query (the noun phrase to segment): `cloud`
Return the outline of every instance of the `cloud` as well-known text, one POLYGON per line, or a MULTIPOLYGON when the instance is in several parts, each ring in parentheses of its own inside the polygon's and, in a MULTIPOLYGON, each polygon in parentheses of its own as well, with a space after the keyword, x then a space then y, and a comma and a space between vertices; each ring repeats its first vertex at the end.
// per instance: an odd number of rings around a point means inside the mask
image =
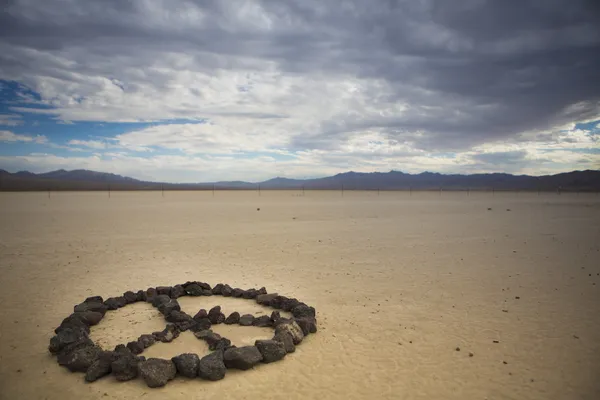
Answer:
MULTIPOLYGON (((19 82, 41 95, 39 99, 24 91, 21 104, 11 105, 12 112, 55 116, 58 121, 133 122, 186 121, 127 131, 104 143, 93 140, 75 140, 70 144, 100 150, 116 147, 134 151, 166 150, 194 160, 211 155, 280 154, 299 160, 294 169, 298 174, 323 174, 343 167, 452 170, 468 171, 485 163, 497 168, 536 168, 544 157, 541 151, 597 147, 597 141, 574 129, 574 123, 600 120, 600 91, 594 83, 600 80, 600 7, 591 0, 572 0, 567 11, 561 2, 535 0, 513 1, 471 0, 457 3, 440 0, 389 1, 354 0, 341 2, 299 1, 205 2, 186 0, 137 2, 77 0, 13 0, 0 17, 0 77, 19 82), (307 167, 307 162, 323 163, 317 167, 307 167), (509 155, 522 154, 520 163, 509 155)), ((256 159, 256 168, 270 168, 274 164, 256 159)))
POLYGON ((15 114, 0 114, 0 126, 18 126, 23 124, 23 121, 21 115, 15 114))
POLYGON ((82 140, 74 139, 67 142, 68 145, 77 146, 82 146, 94 149, 106 149, 108 145, 104 142, 95 140, 82 140))
POLYGON ((10 131, 2 130, 0 132, 0 142, 27 142, 41 144, 47 143, 47 138, 41 135, 33 136, 26 135, 16 134, 10 131))

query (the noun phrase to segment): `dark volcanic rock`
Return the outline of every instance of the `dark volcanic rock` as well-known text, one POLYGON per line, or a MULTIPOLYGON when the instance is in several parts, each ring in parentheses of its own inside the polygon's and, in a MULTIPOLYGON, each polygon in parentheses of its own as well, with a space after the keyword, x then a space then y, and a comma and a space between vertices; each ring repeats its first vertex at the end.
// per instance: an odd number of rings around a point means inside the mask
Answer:
MULTIPOLYGON (((89 334, 90 330, 89 325, 80 318, 78 317, 68 317, 64 319, 60 326, 55 329, 55 333, 57 334, 61 331, 67 329, 84 331, 89 334)), ((73 313, 76 314, 78 313, 73 313)))
POLYGON ((59 331, 55 336, 51 338, 49 347, 49 351, 53 354, 57 353, 68 345, 79 342, 88 338, 88 334, 85 330, 74 328, 68 328, 68 327, 59 331))
POLYGON ((261 294, 256 297, 256 302, 263 305, 270 306, 273 299, 274 299, 279 295, 275 293, 271 293, 273 294, 261 294))
POLYGON ((204 309, 200 309, 193 318, 197 320, 203 319, 204 318, 208 318, 208 312, 204 309))
POLYGON ((243 347, 226 349, 224 353, 224 363, 227 368, 230 368, 244 370, 248 370, 257 364, 262 361, 263 357, 256 346, 247 346, 243 347))
POLYGON ((156 290, 158 295, 166 295, 170 297, 171 295, 171 293, 172 287, 168 286, 160 286, 156 288, 156 290))
POLYGON ((195 319, 196 324, 189 329, 193 331, 194 332, 198 332, 204 330, 210 329, 212 325, 208 318, 203 318, 201 319, 195 319))
POLYGON ((208 290, 212 292, 212 288, 211 287, 208 283, 202 282, 195 282, 204 290, 208 290))
POLYGON ((287 353, 291 353, 295 352, 295 346, 293 342, 292 336, 287 332, 280 332, 275 334, 273 338, 273 340, 280 342, 284 345, 284 349, 285 349, 287 353))
POLYGON ((254 319, 252 323, 253 326, 262 327, 269 327, 273 324, 269 315, 263 315, 254 319))
POLYGON ((285 347, 284 343, 274 340, 258 340, 254 343, 256 347, 262 355, 264 363, 268 363, 280 360, 284 358, 287 353, 285 347))
POLYGON ((303 332, 304 336, 306 336, 310 333, 316 333, 317 331, 316 321, 314 318, 310 317, 303 317, 301 318, 295 318, 296 323, 299 325, 303 332))
POLYGON ((156 341, 155 337, 153 335, 149 334, 143 334, 138 338, 138 342, 139 342, 144 346, 142 347, 147 348, 154 344, 156 341))
POLYGON ((175 365, 178 373, 183 376, 190 378, 195 378, 198 374, 198 368, 200 360, 197 354, 186 353, 175 357, 171 359, 175 365))
POLYGON ((204 331, 195 332, 194 335, 199 339, 205 340, 209 347, 209 349, 214 350, 218 348, 224 348, 230 346, 230 342, 227 338, 223 338, 219 335, 211 330, 202 330, 204 331))
POLYGON ((116 356, 113 352, 104 351, 99 354, 98 358, 94 361, 86 371, 85 380, 88 382, 93 382, 97 380, 106 375, 110 374, 111 370, 111 364, 116 356))
POLYGON ((242 298, 245 299, 253 299, 257 297, 258 295, 258 290, 254 289, 248 289, 242 293, 242 298))
POLYGON ((124 297, 120 296, 122 297, 112 297, 107 299, 104 303, 108 309, 109 310, 116 310, 125 306, 127 303, 124 297))
POLYGON ((144 301, 146 300, 146 296, 145 291, 141 290, 139 290, 136 294, 136 301, 140 301, 138 302, 144 301))
POLYGON ((223 297, 228 297, 232 296, 233 289, 228 285, 226 284, 222 287, 221 291, 221 295, 225 296, 223 297))
POLYGON ((172 300, 172 299, 158 306, 158 311, 164 315, 166 315, 165 316, 170 314, 174 311, 181 311, 181 306, 180 306, 178 301, 176 300, 172 300))
POLYGON ((204 289, 202 291, 202 295, 205 296, 211 296, 213 295, 212 290, 204 289))
POLYGON ((215 295, 221 295, 222 293, 222 288, 225 286, 221 283, 219 283, 212 288, 212 293, 215 295))
POLYGON ((233 312, 225 319, 224 323, 230 325, 239 323, 240 317, 240 316, 239 312, 233 312))
POLYGON ((280 312, 278 311, 273 311, 271 314, 270 319, 273 324, 277 323, 281 318, 280 312))
POLYGON ((187 295, 194 296, 200 296, 202 295, 202 291, 203 289, 196 283, 192 283, 186 286, 185 287, 185 293, 186 291, 187 295))
POLYGON ((131 291, 128 291, 123 294, 123 296, 127 304, 131 304, 136 302, 138 301, 138 297, 137 294, 131 291))
POLYGON ((297 345, 301 343, 304 337, 303 331, 295 321, 286 321, 286 322, 278 324, 275 329, 276 334, 279 333, 285 332, 290 334, 292 338, 295 345, 297 345))
POLYGON ((158 308, 161 305, 165 303, 167 303, 171 301, 171 299, 169 296, 165 295, 155 295, 157 296, 153 297, 152 304, 153 306, 158 308))
POLYGON ((142 357, 137 357, 133 355, 128 351, 115 351, 116 355, 114 359, 111 364, 111 369, 112 373, 118 381, 127 381, 136 378, 138 374, 138 363, 145 359, 142 357))
POLYGON ((182 285, 176 285, 172 288, 171 293, 171 298, 176 299, 182 296, 186 295, 185 289, 184 289, 182 285))
POLYGON ((164 343, 168 343, 179 336, 180 332, 176 326, 172 324, 167 324, 166 328, 163 331, 155 332, 154 331, 152 335, 156 338, 155 339, 164 343))
POLYGON ((261 287, 258 291, 258 295, 263 295, 267 294, 267 291, 265 287, 261 287))
POLYGON ((144 344, 138 340, 139 341, 132 341, 128 343, 127 342, 127 347, 132 353, 136 355, 141 354, 144 350, 144 344))
POLYGON ((103 303, 103 301, 104 301, 102 296, 90 296, 92 297, 87 297, 84 302, 87 303, 103 303))
MULTIPOLYGON (((104 315, 108 309, 106 305, 103 303, 98 302, 94 301, 86 301, 84 302, 79 304, 74 307, 74 312, 78 312, 93 311, 101 313, 104 315)), ((98 297, 93 297, 89 299, 101 298, 99 297, 99 295, 98 297)))
POLYGON ((244 292, 244 290, 239 288, 234 288, 232 291, 232 297, 239 298, 241 298, 244 292))
POLYGON ((214 381, 220 380, 224 378, 226 373, 226 367, 224 363, 223 356, 223 351, 216 351, 204 357, 199 361, 198 376, 203 379, 214 381))
POLYGON ((100 347, 93 345, 89 345, 87 346, 79 347, 65 353, 59 353, 57 358, 59 365, 66 367, 72 372, 86 372, 87 370, 99 356, 102 351, 100 347))
POLYGON ((295 307, 303 303, 294 298, 290 298, 290 299, 283 300, 281 303, 281 309, 285 311, 290 311, 295 307))
POLYGON ((302 303, 300 303, 300 304, 292 308, 291 311, 293 315, 295 318, 299 318, 308 317, 315 318, 316 314, 316 312, 314 308, 302 303))
POLYGON ((253 315, 249 314, 244 314, 246 315, 241 316, 239 322, 240 325, 245 326, 250 326, 253 324, 254 320, 255 319, 253 315))
POLYGON ((176 376, 177 371, 175 365, 171 360, 167 360, 155 358, 151 358, 147 360, 140 362, 138 366, 139 373, 146 383, 151 388, 155 388, 164 386, 176 376))
POLYGON ((208 318, 212 324, 216 324, 223 323, 225 320, 225 316, 221 311, 221 307, 219 306, 214 306, 208 313, 208 318))
POLYGON ((76 313, 72 314, 75 315, 80 318, 83 322, 90 326, 93 326, 98 324, 102 319, 104 315, 104 314, 99 312, 93 311, 84 311, 86 312, 76 313))
POLYGON ((281 309, 282 307, 282 303, 285 301, 289 300, 287 297, 278 295, 276 296, 274 296, 270 301, 268 305, 272 307, 277 309, 281 309))
POLYGON ((193 318, 184 312, 178 311, 179 310, 174 310, 165 316, 166 321, 172 323, 190 321, 188 320, 193 320, 193 318))
POLYGON ((157 295, 156 289, 154 288, 148 288, 145 292, 145 297, 144 299, 145 301, 153 304, 154 299, 157 295))

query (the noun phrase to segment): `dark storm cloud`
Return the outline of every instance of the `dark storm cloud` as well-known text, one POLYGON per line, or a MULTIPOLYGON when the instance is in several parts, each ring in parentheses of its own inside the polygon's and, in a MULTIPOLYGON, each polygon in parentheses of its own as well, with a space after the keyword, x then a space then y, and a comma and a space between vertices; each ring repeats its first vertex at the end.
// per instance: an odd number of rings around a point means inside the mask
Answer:
POLYGON ((400 114, 383 117, 371 114, 321 122, 319 130, 311 135, 293 138, 289 148, 333 148, 359 130, 378 129, 390 139, 412 144, 416 148, 436 150, 459 150, 497 139, 510 139, 525 131, 543 130, 573 122, 598 118, 600 109, 600 2, 593 0, 492 0, 322 1, 265 1, 246 3, 260 8, 270 22, 269 29, 249 29, 247 24, 261 18, 256 14, 240 14, 241 2, 207 1, 106 1, 12 0, 0 17, 0 34, 6 45, 0 59, 0 75, 15 76, 15 71, 52 76, 57 74, 42 64, 32 50, 56 52, 81 58, 81 51, 89 62, 67 67, 70 73, 102 73, 107 58, 114 58, 116 65, 138 66, 156 86, 167 85, 169 78, 158 72, 143 71, 145 65, 165 52, 180 52, 195 58, 200 68, 254 68, 239 56, 275 62, 281 71, 296 74, 323 73, 381 80, 387 87, 386 93, 364 93, 371 107, 384 109, 391 104, 405 104, 408 110, 400 114), (181 16, 203 15, 202 23, 182 23, 181 16))

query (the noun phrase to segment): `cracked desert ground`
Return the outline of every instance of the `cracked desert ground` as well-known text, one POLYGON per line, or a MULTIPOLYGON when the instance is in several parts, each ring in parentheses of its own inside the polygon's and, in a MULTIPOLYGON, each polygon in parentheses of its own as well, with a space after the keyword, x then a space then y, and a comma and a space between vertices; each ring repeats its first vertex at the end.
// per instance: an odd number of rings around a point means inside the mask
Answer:
MULTIPOLYGON (((600 399, 600 196, 595 194, 456 193, 360 192, 326 192, 265 191, 253 192, 179 192, 113 192, 110 198, 103 192, 47 193, 0 193, 0 399, 271 399, 600 399), (54 328, 88 295, 117 296, 126 291, 190 281, 221 282, 244 288, 265 286, 270 291, 298 298, 316 308, 319 330, 282 361, 243 372, 231 372, 219 383, 177 378, 162 389, 148 389, 141 379, 120 383, 110 376, 92 384, 58 366, 46 349, 54 328)), ((138 303, 110 313, 91 333, 93 339, 107 348, 162 328, 165 322, 152 306, 138 303)), ((189 313, 221 303, 225 315, 234 310, 258 313, 265 310, 250 300, 215 297, 181 298, 182 308, 189 313)), ((187 331, 171 344, 156 344, 141 355, 168 358, 186 352, 207 353, 206 345, 187 331)), ((270 329, 220 326, 214 329, 238 345, 251 344, 255 338, 270 337, 270 329)))

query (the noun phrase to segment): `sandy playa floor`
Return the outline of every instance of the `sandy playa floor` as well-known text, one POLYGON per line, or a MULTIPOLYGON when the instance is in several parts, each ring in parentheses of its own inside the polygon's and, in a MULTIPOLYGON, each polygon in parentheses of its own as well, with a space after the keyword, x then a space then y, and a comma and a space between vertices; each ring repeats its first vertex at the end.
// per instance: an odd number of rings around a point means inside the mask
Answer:
MULTIPOLYGON (((119 399, 178 399, 183 398, 234 399, 600 399, 600 196, 592 195, 448 193, 399 193, 345 192, 307 192, 303 198, 296 192, 237 192, 197 193, 175 192, 160 193, 120 192, 108 198, 106 193, 66 193, 0 194, 0 399, 69 399, 86 398, 119 399), (320 330, 283 361, 240 373, 231 373, 221 382, 177 379, 161 390, 148 389, 142 380, 120 383, 109 377, 92 384, 58 366, 46 349, 53 330, 87 295, 114 296, 131 289, 181 283, 188 280, 223 282, 242 287, 266 286, 269 291, 297 297, 317 308, 320 330)), ((163 319, 147 304, 137 304, 112 313, 91 331, 94 339, 109 347, 165 326, 163 319)), ((189 312, 221 303, 226 313, 233 308, 257 313, 261 308, 248 300, 214 298, 182 298, 182 307, 189 312)), ((166 357, 189 351, 204 353, 205 345, 186 332, 172 344, 152 346, 144 355, 166 357)), ((215 329, 242 345, 269 334, 269 330, 221 326, 215 329)))

